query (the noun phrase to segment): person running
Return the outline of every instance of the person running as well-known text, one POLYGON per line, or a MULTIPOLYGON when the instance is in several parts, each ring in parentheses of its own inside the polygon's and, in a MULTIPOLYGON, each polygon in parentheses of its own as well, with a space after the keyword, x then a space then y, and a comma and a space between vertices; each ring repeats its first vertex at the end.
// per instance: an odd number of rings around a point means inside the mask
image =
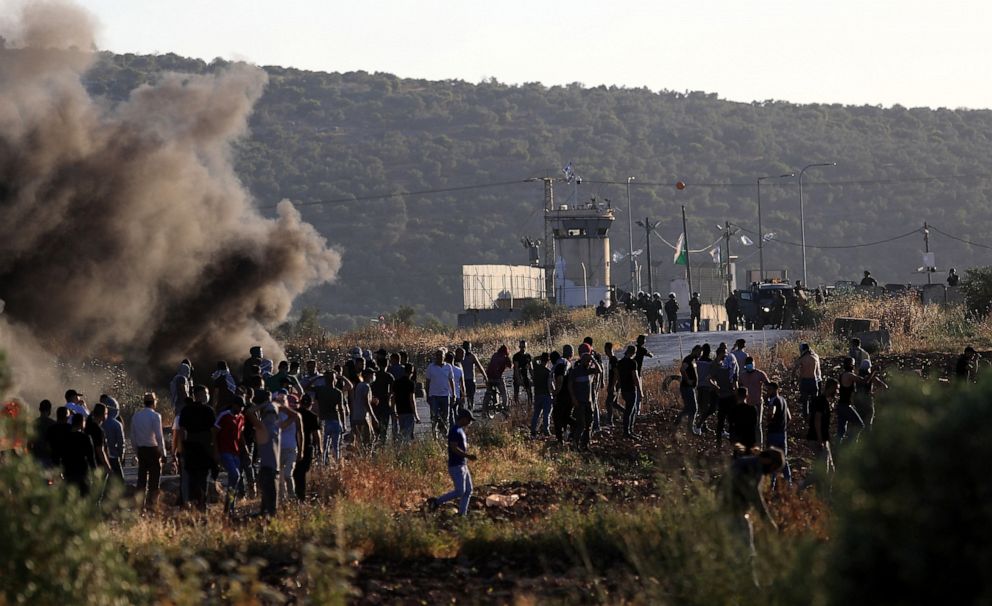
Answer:
POLYGON ((217 458, 227 474, 227 483, 224 501, 224 514, 233 514, 235 510, 236 499, 241 478, 241 453, 244 446, 244 436, 245 418, 243 414, 244 400, 242 396, 235 396, 230 407, 218 414, 213 428, 215 452, 217 458))
POLYGON ((425 389, 428 396, 428 402, 433 424, 446 433, 449 426, 448 422, 450 405, 455 394, 454 371, 450 364, 444 362, 444 349, 437 349, 434 354, 434 359, 427 367, 425 373, 425 389))
POLYGON ((79 414, 73 414, 71 421, 71 429, 61 450, 60 455, 64 477, 66 484, 77 488, 81 496, 88 496, 90 488, 90 472, 96 469, 97 463, 91 438, 85 431, 86 416, 79 414))
POLYGON ((527 350, 527 343, 524 339, 519 342, 519 349, 513 356, 511 360, 513 371, 514 402, 518 405, 520 404, 519 397, 521 387, 524 391, 527 399, 528 406, 532 405, 533 401, 532 391, 531 370, 533 359, 532 355, 527 350))
POLYGON ((701 308, 702 304, 700 298, 699 292, 693 292, 689 302, 690 312, 690 332, 699 332, 701 323, 701 308))
POLYGON ((167 454, 161 416, 156 410, 158 397, 150 391, 143 396, 143 408, 135 413, 131 419, 131 442, 137 453, 138 463, 137 492, 143 497, 143 507, 148 510, 156 507, 159 491, 162 466, 167 454))
POLYGON ((215 464, 214 453, 215 453, 213 428, 216 422, 216 416, 212 408, 202 401, 190 398, 182 409, 179 419, 179 428, 181 433, 184 471, 187 475, 190 502, 203 512, 206 508, 207 500, 207 482, 210 470, 215 464))
POLYGON ((414 438, 414 431, 415 425, 421 422, 417 409, 416 394, 416 368, 408 363, 403 365, 402 374, 395 382, 394 386, 395 402, 395 408, 398 419, 400 439, 411 442, 414 438))
POLYGON ((541 435, 550 436, 550 419, 553 406, 552 394, 553 390, 551 370, 548 366, 549 362, 549 356, 547 352, 542 352, 533 363, 532 371, 534 398, 533 413, 531 421, 531 437, 537 437, 539 424, 541 435))
POLYGON ((856 359, 849 357, 844 360, 842 365, 843 371, 839 379, 839 398, 836 411, 837 417, 837 435, 838 443, 842 443, 846 439, 849 424, 856 426, 855 439, 865 427, 865 423, 858 413, 854 406, 854 393, 857 385, 867 380, 854 372, 856 359))
POLYGON ((856 384, 855 399, 855 408, 863 421, 867 430, 871 430, 875 414, 874 395, 873 391, 876 384, 880 386, 884 389, 888 389, 888 386, 876 372, 872 372, 872 365, 870 360, 864 360, 861 364, 858 373, 863 380, 856 384))
POLYGON ((795 363, 792 370, 793 375, 799 375, 799 403, 805 419, 809 423, 811 411, 811 402, 820 392, 820 384, 822 377, 819 357, 807 343, 801 343, 800 348, 800 354, 795 363))
POLYGON ((728 414, 730 442, 742 445, 749 450, 759 444, 759 410, 752 404, 747 388, 739 387, 735 394, 735 403, 728 414))
POLYGON ((107 413, 106 418, 102 425, 111 472, 111 477, 123 484, 125 480, 123 472, 123 460, 125 452, 125 428, 119 416, 119 403, 112 397, 105 394, 100 396, 100 402, 105 405, 107 413))
POLYGON ((476 377, 479 376, 485 377, 485 371, 472 349, 472 343, 469 341, 463 341, 462 348, 465 352, 462 366, 464 375, 465 387, 466 408, 470 410, 474 410, 474 399, 476 391, 476 377))
MULTIPOLYGON (((766 449, 775 448, 782 451, 784 463, 783 470, 783 477, 790 486, 792 481, 791 469, 788 462, 788 450, 787 429, 791 416, 786 401, 779 393, 779 387, 776 382, 772 382, 767 385, 767 399, 763 409, 767 411, 767 423, 764 444, 766 449)), ((773 475, 771 483, 773 490, 776 486, 776 476, 773 475)))
POLYGON ((871 275, 870 271, 866 270, 863 273, 863 277, 860 283, 860 286, 865 287, 877 287, 878 285, 877 281, 871 275))
POLYGON ((675 333, 677 330, 677 314, 679 310, 679 306, 677 302, 675 293, 670 293, 667 300, 664 305, 664 310, 667 321, 667 333, 675 333))
POLYGON ((428 499, 427 506, 430 511, 436 511, 443 503, 458 499, 458 514, 467 517, 473 489, 472 479, 467 462, 476 460, 476 455, 469 453, 467 436, 465 430, 474 420, 472 413, 468 409, 463 409, 458 412, 455 423, 450 430, 448 436, 448 470, 454 486, 453 490, 439 497, 428 499))
MULTIPOLYGON (((830 414, 838 389, 838 380, 829 377, 824 383, 822 393, 814 397, 810 406, 810 420, 807 438, 811 442, 816 458, 824 463, 826 473, 830 474, 834 469, 834 463, 829 440, 830 414)), ((803 487, 811 485, 814 481, 808 477, 803 487)))
POLYGON ((580 359, 573 367, 569 384, 570 395, 572 400, 572 408, 577 430, 573 432, 572 438, 575 448, 588 451, 593 418, 592 390, 596 380, 596 376, 601 373, 601 369, 593 358, 591 350, 586 343, 580 346, 580 359))
POLYGON ((680 393, 684 406, 675 419, 674 424, 676 429, 684 416, 687 420, 687 431, 698 435, 699 431, 695 426, 695 420, 697 409, 696 391, 698 384, 697 360, 702 352, 702 346, 697 344, 692 349, 689 355, 683 358, 680 367, 680 393))
POLYGON ((756 455, 745 454, 734 459, 727 474, 723 491, 726 510, 730 516, 731 526, 745 542, 751 554, 755 555, 753 527, 750 512, 753 508, 772 528, 777 530, 777 526, 769 512, 760 487, 763 478, 774 474, 781 469, 784 463, 783 453, 776 449, 767 449, 756 455))
MULTIPOLYGON (((320 457, 321 438, 319 417, 312 411, 312 399, 304 394, 300 401, 299 407, 300 425, 302 429, 302 453, 293 471, 293 482, 297 499, 305 502, 307 493, 307 476, 316 457, 320 457)), ((384 372, 380 374, 389 374, 384 372)))
POLYGON ((624 358, 618 361, 615 390, 618 390, 625 404, 624 420, 624 437, 629 438, 635 437, 634 431, 634 423, 639 413, 640 401, 643 396, 643 390, 641 377, 635 357, 638 348, 631 344, 625 351, 624 358))
POLYGON ((636 353, 634 357, 637 365, 637 371, 640 376, 643 372, 643 362, 644 358, 654 358, 653 353, 648 350, 645 346, 646 340, 646 335, 641 334, 636 337, 636 353))
POLYGON ((313 388, 317 398, 319 418, 323 423, 324 434, 323 457, 323 464, 327 465, 331 454, 337 464, 341 459, 341 440, 348 416, 347 403, 345 396, 346 392, 350 393, 354 387, 352 383, 340 375, 333 369, 326 371, 322 379, 310 382, 313 388))

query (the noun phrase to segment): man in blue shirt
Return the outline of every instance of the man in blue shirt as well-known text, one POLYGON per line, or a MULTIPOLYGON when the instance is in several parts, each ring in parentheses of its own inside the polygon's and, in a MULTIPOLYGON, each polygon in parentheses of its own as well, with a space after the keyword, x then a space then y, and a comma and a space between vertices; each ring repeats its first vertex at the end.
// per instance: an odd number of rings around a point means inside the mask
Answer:
POLYGON ((470 410, 463 408, 458 413, 455 424, 451 428, 448 435, 448 470, 454 485, 454 490, 439 497, 427 499, 427 507, 429 511, 436 511, 439 506, 455 499, 459 499, 459 515, 467 516, 473 485, 467 462, 476 460, 476 455, 468 453, 467 437, 464 429, 475 420, 470 410))

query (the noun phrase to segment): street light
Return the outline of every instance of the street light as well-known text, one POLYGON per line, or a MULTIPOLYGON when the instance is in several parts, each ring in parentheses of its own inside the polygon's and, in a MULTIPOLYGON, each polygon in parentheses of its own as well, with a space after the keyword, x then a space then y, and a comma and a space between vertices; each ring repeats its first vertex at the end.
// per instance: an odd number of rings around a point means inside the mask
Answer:
POLYGON ((757 187, 758 228, 758 233, 759 239, 758 243, 759 253, 759 264, 760 282, 764 283, 765 277, 763 254, 763 245, 764 237, 762 227, 762 221, 760 187, 762 181, 769 179, 781 179, 794 177, 796 173, 790 173, 777 176, 768 176, 758 177, 756 181, 757 187))
POLYGON ((820 163, 807 165, 800 171, 798 180, 799 184, 800 208, 801 237, 802 255, 803 281, 803 286, 808 288, 807 271, 806 242, 805 232, 804 211, 803 188, 803 176, 806 170, 816 167, 822 167, 837 166, 836 162, 820 163))
POLYGON ((630 187, 630 182, 636 178, 628 175, 626 185, 626 191, 628 206, 627 212, 628 216, 629 251, 630 255, 629 261, 630 265, 630 291, 632 295, 635 291, 636 271, 636 264, 633 252, 632 219, 633 214, 631 206, 630 187))

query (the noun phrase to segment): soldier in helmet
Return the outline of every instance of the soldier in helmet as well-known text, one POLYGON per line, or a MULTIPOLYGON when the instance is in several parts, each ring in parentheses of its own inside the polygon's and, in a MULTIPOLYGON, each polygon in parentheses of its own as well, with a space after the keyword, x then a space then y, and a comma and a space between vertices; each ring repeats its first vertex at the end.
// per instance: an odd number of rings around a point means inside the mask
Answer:
POLYGON ((669 293, 668 298, 664 305, 664 309, 667 320, 668 333, 676 333, 677 313, 679 309, 679 306, 677 302, 675 293, 669 293))

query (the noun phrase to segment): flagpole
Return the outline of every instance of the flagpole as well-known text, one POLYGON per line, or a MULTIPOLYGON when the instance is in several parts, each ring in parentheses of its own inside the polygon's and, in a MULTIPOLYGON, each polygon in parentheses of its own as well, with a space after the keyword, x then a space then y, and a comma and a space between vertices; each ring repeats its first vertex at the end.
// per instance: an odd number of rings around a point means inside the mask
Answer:
POLYGON ((684 204, 681 208, 682 212, 683 232, 683 243, 686 256, 686 275, 690 299, 693 291, 690 264, 690 247, 687 234, 687 229, 685 208, 684 204))

